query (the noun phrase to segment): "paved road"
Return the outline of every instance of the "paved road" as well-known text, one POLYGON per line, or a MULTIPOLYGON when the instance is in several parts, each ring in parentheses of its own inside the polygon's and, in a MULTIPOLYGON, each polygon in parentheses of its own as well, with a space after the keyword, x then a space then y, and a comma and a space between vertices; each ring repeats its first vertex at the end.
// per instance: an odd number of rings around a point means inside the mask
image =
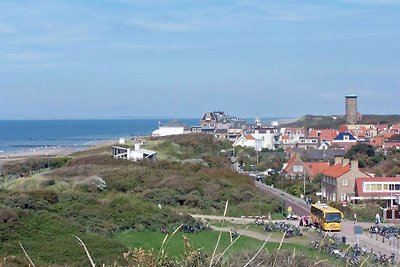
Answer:
MULTIPOLYGON (((342 220, 342 230, 339 234, 339 236, 346 236, 348 244, 355 244, 359 241, 361 246, 365 246, 368 250, 389 255, 394 252, 400 257, 400 242, 396 241, 390 242, 386 238, 383 243, 383 238, 379 236, 378 237, 374 236, 372 237, 368 234, 365 233, 357 238, 354 234, 354 225, 352 221, 342 220)), ((305 204, 304 200, 297 197, 291 195, 283 191, 261 183, 259 182, 255 182, 255 185, 262 191, 277 198, 281 201, 285 201, 286 207, 291 206, 294 212, 300 216, 309 215, 310 213, 310 206, 305 204)), ((361 222, 356 224, 359 225, 366 229, 371 228, 369 227, 375 224, 371 223, 365 223, 361 222)))
POLYGON ((302 199, 291 195, 281 190, 272 187, 267 185, 260 182, 255 182, 255 185, 262 191, 266 193, 275 197, 281 201, 284 201, 285 203, 286 208, 290 206, 291 207, 293 212, 300 216, 310 215, 310 206, 305 204, 305 201, 302 199))

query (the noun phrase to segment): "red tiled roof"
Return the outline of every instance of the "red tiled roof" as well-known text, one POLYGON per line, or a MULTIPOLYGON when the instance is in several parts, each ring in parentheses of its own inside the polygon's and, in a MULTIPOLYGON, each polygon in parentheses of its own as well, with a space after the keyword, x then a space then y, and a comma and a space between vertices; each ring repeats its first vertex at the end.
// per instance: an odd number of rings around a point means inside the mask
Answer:
POLYGON ((281 140, 289 140, 289 136, 287 135, 282 135, 281 138, 281 140))
POLYGON ((284 169, 284 171, 287 171, 295 161, 297 157, 296 157, 295 153, 288 161, 284 169))
POLYGON ((392 129, 400 129, 400 123, 396 123, 398 124, 393 124, 391 128, 392 129))
POLYGON ((243 137, 247 140, 255 140, 254 136, 250 135, 246 135, 243 137))
POLYGON ((385 128, 387 131, 388 127, 388 124, 379 124, 374 126, 376 126, 376 127, 380 132, 385 131, 385 128))
POLYGON ((348 130, 348 126, 345 124, 341 125, 340 124, 338 131, 341 132, 347 132, 348 130))
POLYGON ((339 163, 336 164, 331 166, 330 166, 322 171, 322 173, 323 175, 335 178, 338 178, 346 173, 350 171, 350 165, 343 165, 339 163))
POLYGON ((365 192, 364 193, 362 184, 367 181, 370 182, 400 182, 400 177, 365 177, 361 178, 357 178, 355 179, 356 189, 356 195, 359 196, 391 196, 391 193, 386 191, 387 192, 365 192))
POLYGON ((311 129, 309 133, 309 137, 318 137, 318 133, 320 133, 320 137, 319 135, 320 140, 325 140, 330 141, 334 139, 339 133, 339 131, 331 129, 311 129))
POLYGON ((328 162, 305 162, 305 164, 310 170, 313 174, 314 175, 320 174, 321 173, 330 166, 328 162))
POLYGON ((385 139, 388 139, 394 135, 396 134, 394 133, 384 133, 383 135, 385 139))

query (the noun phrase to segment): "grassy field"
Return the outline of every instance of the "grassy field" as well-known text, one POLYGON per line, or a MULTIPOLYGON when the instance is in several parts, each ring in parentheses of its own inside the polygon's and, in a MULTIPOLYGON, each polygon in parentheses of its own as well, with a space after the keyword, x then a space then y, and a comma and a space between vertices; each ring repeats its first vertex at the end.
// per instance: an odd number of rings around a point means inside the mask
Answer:
MULTIPOLYGON (((166 235, 159 232, 122 232, 113 236, 113 239, 125 245, 130 249, 135 248, 154 249, 155 252, 158 252, 166 235)), ((195 234, 187 234, 185 235, 189 240, 190 245, 195 249, 201 249, 207 253, 212 253, 218 238, 219 232, 213 231, 206 231, 195 234)), ((301 244, 283 243, 281 249, 282 250, 286 250, 300 252, 306 255, 311 256, 316 259, 316 262, 320 260, 329 259, 329 256, 324 253, 309 249, 307 245, 301 244)), ((166 253, 169 255, 179 256, 184 254, 184 244, 183 233, 177 232, 164 246, 166 253)), ((233 252, 236 252, 241 250, 258 249, 262 246, 263 241, 243 236, 228 250, 227 257, 233 252)), ((222 234, 218 252, 225 250, 230 243, 229 233, 222 233, 222 234)), ((280 244, 276 242, 268 242, 264 248, 269 251, 277 250, 280 244)))

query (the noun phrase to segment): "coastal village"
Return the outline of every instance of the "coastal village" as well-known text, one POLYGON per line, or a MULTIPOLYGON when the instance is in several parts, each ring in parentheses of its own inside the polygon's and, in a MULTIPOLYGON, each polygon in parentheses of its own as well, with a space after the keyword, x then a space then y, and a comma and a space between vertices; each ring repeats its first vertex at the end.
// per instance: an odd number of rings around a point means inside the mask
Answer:
MULTIPOLYGON (((275 262, 278 256, 282 259, 274 266, 287 266, 286 259, 307 261, 297 266, 327 266, 326 261, 338 262, 335 266, 395 266, 399 257, 400 233, 400 200, 400 122, 396 122, 400 116, 378 116, 379 123, 372 123, 368 116, 357 113, 357 95, 346 95, 344 115, 320 116, 307 115, 297 120, 264 122, 258 116, 251 121, 219 111, 204 112, 197 125, 187 126, 176 120, 159 124, 150 136, 127 136, 84 150, 57 156, 33 157, 3 162, 0 178, 0 223, 0 239, 5 245, 5 251, 0 251, 6 266, 21 266, 7 264, 14 261, 13 255, 18 255, 18 261, 26 263, 26 254, 20 251, 22 246, 30 252, 40 251, 40 258, 33 253, 33 262, 45 263, 52 262, 54 257, 66 266, 82 266, 81 262, 88 262, 84 252, 76 242, 84 246, 83 240, 94 256, 96 262, 105 262, 104 266, 149 266, 144 255, 152 260, 175 260, 176 255, 201 255, 203 261, 190 266, 245 267, 250 258, 242 254, 256 255, 267 244, 264 253, 253 266, 266 266, 263 261, 275 262), (215 257, 211 252, 219 239, 223 240, 215 257), (168 253, 159 258, 152 251, 162 251, 165 246, 168 253), (227 249, 232 249, 231 254, 222 257, 227 249), (58 247, 62 239, 66 246, 58 247), (115 259, 119 259, 120 265, 115 265, 115 259), (241 259, 243 264, 235 265, 241 259), (255 246, 258 252, 250 249, 255 246)), ((159 266, 189 266, 184 265, 165 265, 163 261, 159 266)))
POLYGON ((400 33, 400 0, 276 1, 255 0, 201 1, 168 0, 164 1, 113 0, 91 1, 46 0, 36 1, 1 0, 0 8, 0 267, 322 267, 400 267, 400 33))
MULTIPOLYGON (((159 128, 152 132, 152 137, 159 137, 197 133, 206 133, 212 135, 217 139, 228 140, 232 143, 232 160, 238 160, 233 156, 235 149, 241 147, 253 149, 257 152, 266 151, 282 151, 286 156, 281 170, 266 170, 262 173, 268 175, 275 171, 292 180, 311 180, 320 175, 321 179, 319 198, 325 202, 339 202, 345 205, 350 202, 355 204, 361 201, 376 199, 383 200, 385 204, 383 217, 393 219, 400 219, 400 214, 396 211, 400 198, 400 172, 392 176, 383 177, 364 170, 359 165, 357 158, 351 159, 345 157, 346 153, 354 146, 358 144, 369 145, 384 155, 391 150, 400 149, 400 122, 391 124, 359 124, 363 117, 357 110, 357 95, 345 95, 345 122, 336 129, 326 128, 284 127, 275 121, 268 125, 263 124, 258 116, 253 122, 249 122, 242 118, 232 116, 222 111, 210 112, 205 112, 198 125, 189 127, 175 120, 165 124, 160 123, 159 128)), ((156 160, 157 152, 141 148, 142 143, 139 139, 135 143, 135 149, 124 145, 124 138, 119 145, 112 146, 112 155, 116 158, 135 160, 147 159, 156 160)), ((236 162, 236 170, 244 170, 243 163, 236 162)), ((333 116, 333 121, 338 118, 333 116)), ((305 197, 302 193, 301 197, 305 197)))

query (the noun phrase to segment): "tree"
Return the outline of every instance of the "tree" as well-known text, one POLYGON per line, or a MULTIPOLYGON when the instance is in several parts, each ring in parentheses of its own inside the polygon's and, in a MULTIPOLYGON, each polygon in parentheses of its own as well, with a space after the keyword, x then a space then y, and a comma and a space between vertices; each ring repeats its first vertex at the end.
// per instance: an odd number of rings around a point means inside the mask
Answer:
POLYGON ((373 146, 370 145, 365 143, 358 143, 350 148, 346 154, 345 157, 350 159, 351 160, 355 159, 358 156, 363 155, 369 157, 374 157, 375 155, 375 151, 373 147, 373 146))

